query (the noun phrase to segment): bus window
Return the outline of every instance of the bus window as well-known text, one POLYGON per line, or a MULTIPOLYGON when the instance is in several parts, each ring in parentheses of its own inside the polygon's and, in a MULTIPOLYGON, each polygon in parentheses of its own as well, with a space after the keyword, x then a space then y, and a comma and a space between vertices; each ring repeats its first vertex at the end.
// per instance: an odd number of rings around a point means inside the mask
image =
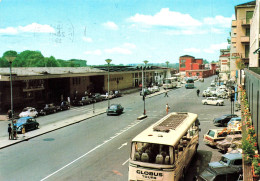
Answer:
POLYGON ((132 146, 132 156, 131 158, 135 161, 146 162, 150 163, 163 164, 173 164, 174 159, 173 156, 173 149, 171 146, 165 145, 156 144, 150 143, 138 142, 134 142, 132 146))

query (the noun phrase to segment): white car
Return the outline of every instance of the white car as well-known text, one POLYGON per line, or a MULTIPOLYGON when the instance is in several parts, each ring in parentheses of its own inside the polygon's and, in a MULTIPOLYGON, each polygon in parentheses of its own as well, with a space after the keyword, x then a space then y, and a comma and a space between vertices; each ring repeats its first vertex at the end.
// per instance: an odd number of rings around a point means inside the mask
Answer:
POLYGON ((152 88, 154 92, 159 92, 160 90, 159 86, 153 86, 152 88))
POLYGON ((202 100, 202 104, 206 105, 210 104, 219 106, 223 106, 224 105, 224 101, 220 99, 219 99, 216 97, 209 97, 206 99, 202 100))
POLYGON ((38 115, 38 113, 36 109, 32 107, 26 107, 26 109, 25 107, 19 115, 19 117, 37 117, 38 115))

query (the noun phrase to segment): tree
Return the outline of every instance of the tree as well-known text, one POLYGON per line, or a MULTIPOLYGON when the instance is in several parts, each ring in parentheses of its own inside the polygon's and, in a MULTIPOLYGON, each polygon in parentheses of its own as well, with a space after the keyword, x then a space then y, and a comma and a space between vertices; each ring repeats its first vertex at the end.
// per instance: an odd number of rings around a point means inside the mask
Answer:
POLYGON ((209 63, 205 58, 203 61, 203 64, 208 64, 209 63))

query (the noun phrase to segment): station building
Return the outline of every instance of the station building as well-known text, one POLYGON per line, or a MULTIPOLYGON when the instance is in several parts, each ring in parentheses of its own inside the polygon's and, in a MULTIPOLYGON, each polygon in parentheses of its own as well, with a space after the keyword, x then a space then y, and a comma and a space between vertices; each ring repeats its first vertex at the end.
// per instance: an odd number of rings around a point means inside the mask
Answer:
MULTIPOLYGON (((12 68, 12 78, 13 102, 14 108, 21 108, 29 106, 33 106, 36 107, 42 104, 51 103, 59 103, 63 100, 73 99, 77 97, 83 96, 89 93, 103 93, 107 91, 108 87, 108 67, 61 67, 46 67, 22 68, 12 68)), ((109 84, 110 90, 123 90, 138 87, 142 81, 142 68, 137 66, 110 66, 109 75, 110 75, 109 84)), ((6 111, 11 107, 10 84, 10 68, 0 68, 0 111, 6 111)), ((144 70, 144 78, 145 86, 162 82, 162 81, 166 76, 168 69, 154 66, 147 66, 144 70)))

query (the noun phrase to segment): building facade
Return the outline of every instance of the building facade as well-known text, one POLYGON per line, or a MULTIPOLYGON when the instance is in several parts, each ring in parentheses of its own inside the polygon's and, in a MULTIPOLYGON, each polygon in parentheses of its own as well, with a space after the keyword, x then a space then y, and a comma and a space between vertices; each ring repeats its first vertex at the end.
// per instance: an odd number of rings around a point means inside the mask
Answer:
MULTIPOLYGON (((76 97, 84 96, 89 93, 105 93, 108 89, 108 74, 107 67, 99 68, 82 67, 72 68, 42 67, 40 68, 13 68, 12 73, 13 102, 14 108, 21 108, 29 106, 37 107, 39 105, 53 102, 58 103, 63 100, 67 100, 69 96, 70 101, 76 97)), ((110 72, 109 84, 110 90, 123 90, 138 87, 142 81, 142 71, 141 67, 135 67, 123 66, 121 67, 110 67, 110 72)), ((10 108, 11 101, 10 90, 10 73, 9 68, 0 68, 0 111, 5 111, 10 108)), ((155 72, 159 77, 163 79, 167 70, 159 67, 148 66, 144 71, 144 78, 146 87, 147 86, 158 83, 155 79, 155 72)))

